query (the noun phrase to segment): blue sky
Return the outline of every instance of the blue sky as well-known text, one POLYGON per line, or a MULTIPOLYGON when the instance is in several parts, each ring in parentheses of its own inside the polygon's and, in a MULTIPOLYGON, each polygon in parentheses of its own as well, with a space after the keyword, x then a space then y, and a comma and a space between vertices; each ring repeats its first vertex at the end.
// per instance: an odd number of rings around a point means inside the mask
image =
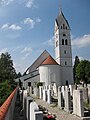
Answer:
MULTIPOLYGON (((54 22, 59 12, 59 10, 60 0, 9 0, 0 0, 0 54, 5 52, 9 52, 9 55, 10 53, 14 63, 14 65, 17 71, 23 73, 34 61, 45 49, 54 57, 54 42, 53 38, 54 28, 54 22)), ((73 60, 76 55, 77 55, 81 58, 79 59, 85 59, 90 60, 90 0, 62 0, 62 10, 71 27, 72 46, 72 50, 73 60)))

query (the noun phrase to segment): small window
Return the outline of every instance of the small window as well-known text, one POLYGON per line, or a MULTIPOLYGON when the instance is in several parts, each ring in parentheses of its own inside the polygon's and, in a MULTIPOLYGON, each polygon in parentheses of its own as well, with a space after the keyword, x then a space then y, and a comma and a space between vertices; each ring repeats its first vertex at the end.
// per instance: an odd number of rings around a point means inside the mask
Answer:
POLYGON ((65 65, 67 65, 67 61, 65 61, 65 65))
POLYGON ((67 54, 67 52, 68 51, 64 50, 64 54, 67 54))
POLYGON ((63 29, 65 29, 65 24, 63 24, 63 29))
POLYGON ((66 34, 63 34, 63 36, 66 36, 66 34))
POLYGON ((61 28, 62 30, 62 25, 61 28))
POLYGON ((56 41, 56 48, 58 45, 58 41, 56 41))
POLYGON ((65 45, 68 45, 67 38, 65 41, 65 45))
POLYGON ((66 28, 67 30, 67 25, 66 28))
POLYGON ((62 39, 62 45, 64 45, 64 39, 62 39))

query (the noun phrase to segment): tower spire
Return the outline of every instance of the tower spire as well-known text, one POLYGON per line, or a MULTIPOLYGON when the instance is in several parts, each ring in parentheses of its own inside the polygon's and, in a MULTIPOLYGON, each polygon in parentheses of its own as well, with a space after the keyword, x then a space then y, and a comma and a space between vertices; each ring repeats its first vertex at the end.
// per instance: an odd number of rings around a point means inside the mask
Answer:
POLYGON ((59 10, 62 11, 62 0, 58 0, 60 1, 59 6, 59 10))

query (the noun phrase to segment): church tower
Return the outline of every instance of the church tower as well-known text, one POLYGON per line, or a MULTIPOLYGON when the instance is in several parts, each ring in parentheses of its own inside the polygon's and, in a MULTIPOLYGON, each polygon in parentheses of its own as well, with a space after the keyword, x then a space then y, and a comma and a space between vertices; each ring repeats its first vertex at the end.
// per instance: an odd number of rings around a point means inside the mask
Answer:
POLYGON ((55 41, 55 59, 58 64, 60 64, 61 68, 61 84, 64 85, 72 84, 74 83, 73 80, 73 75, 72 60, 72 56, 71 43, 70 28, 69 24, 68 23, 68 22, 64 16, 63 12, 62 11, 61 9, 60 12, 55 21, 55 27, 54 31, 55 41))

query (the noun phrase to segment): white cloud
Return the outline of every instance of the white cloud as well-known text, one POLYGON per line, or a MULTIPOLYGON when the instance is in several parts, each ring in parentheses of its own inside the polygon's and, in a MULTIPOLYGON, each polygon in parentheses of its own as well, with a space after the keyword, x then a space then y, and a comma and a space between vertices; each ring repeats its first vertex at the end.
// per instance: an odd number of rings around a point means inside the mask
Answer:
POLYGON ((2 48, 4 49, 0 50, 0 56, 2 53, 6 53, 8 50, 8 48, 2 48))
POLYGON ((42 44, 50 46, 54 46, 54 35, 52 38, 42 44))
POLYGON ((21 30, 21 27, 17 25, 13 24, 10 26, 9 25, 9 29, 16 30, 21 30))
POLYGON ((8 5, 15 0, 0 0, 0 4, 4 6, 8 5))
POLYGON ((23 53, 22 61, 23 60, 25 60, 31 53, 33 49, 30 47, 25 47, 22 51, 21 49, 21 53, 23 53))
POLYGON ((28 24, 29 25, 31 29, 33 29, 35 24, 34 20, 30 18, 25 18, 24 20, 24 24, 28 24))
POLYGON ((26 47, 20 52, 23 53, 30 53, 32 50, 32 48, 30 47, 26 47))
POLYGON ((86 35, 85 35, 79 38, 74 39, 72 42, 73 47, 82 48, 82 47, 86 47, 90 46, 90 34, 86 35))
POLYGON ((36 23, 40 23, 41 21, 41 19, 39 18, 34 19, 30 18, 25 18, 23 21, 23 23, 29 25, 31 30, 32 29, 33 29, 36 23))
POLYGON ((34 0, 26 0, 26 7, 31 8, 33 6, 34 0))
POLYGON ((10 30, 8 29, 13 30, 19 30, 23 29, 19 26, 15 24, 8 25, 10 24, 7 23, 1 26, 3 27, 0 28, 7 30, 10 30))
POLYGON ((23 74, 25 70, 24 65, 22 68, 22 64, 18 63, 13 62, 15 63, 13 63, 15 69, 17 73, 20 72, 22 73, 20 74, 23 74))

